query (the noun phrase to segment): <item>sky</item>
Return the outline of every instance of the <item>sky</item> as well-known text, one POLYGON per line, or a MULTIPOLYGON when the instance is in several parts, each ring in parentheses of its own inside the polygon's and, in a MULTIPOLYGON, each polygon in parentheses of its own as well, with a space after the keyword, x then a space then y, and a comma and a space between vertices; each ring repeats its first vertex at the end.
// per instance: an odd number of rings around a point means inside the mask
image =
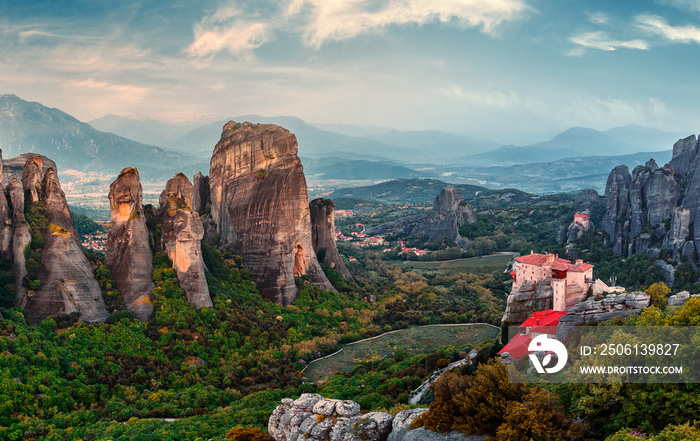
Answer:
POLYGON ((232 115, 296 116, 310 123, 389 126, 401 130, 437 129, 523 144, 577 125, 602 130, 632 123, 674 132, 700 129, 700 0, 260 0, 256 1, 46 0, 0 1, 0 91, 60 109, 86 122, 108 114, 140 114, 167 121, 208 121, 232 115))

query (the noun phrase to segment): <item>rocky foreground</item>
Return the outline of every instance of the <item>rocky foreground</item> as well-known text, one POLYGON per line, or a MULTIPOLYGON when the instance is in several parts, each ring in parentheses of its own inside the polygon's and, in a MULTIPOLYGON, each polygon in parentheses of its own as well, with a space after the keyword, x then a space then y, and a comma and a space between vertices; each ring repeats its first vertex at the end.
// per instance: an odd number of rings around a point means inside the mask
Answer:
POLYGON ((361 413, 360 405, 354 401, 329 399, 317 394, 302 394, 297 400, 285 398, 273 412, 268 422, 268 432, 277 441, 327 440, 333 441, 478 441, 485 438, 478 436, 468 436, 457 433, 443 434, 432 432, 422 428, 410 429, 411 424, 428 408, 419 408, 402 411, 394 416, 385 412, 361 413))

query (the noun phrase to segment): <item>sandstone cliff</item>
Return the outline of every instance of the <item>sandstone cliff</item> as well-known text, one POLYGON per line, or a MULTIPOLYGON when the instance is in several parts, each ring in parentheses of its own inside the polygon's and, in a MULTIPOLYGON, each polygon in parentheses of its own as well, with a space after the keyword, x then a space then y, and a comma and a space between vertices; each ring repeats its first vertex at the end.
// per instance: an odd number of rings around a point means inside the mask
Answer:
POLYGON ((336 247, 334 214, 335 207, 332 201, 328 199, 319 198, 312 201, 309 206, 310 210, 313 248, 319 261, 337 270, 350 281, 354 280, 341 258, 336 247))
POLYGON ((146 320, 153 310, 153 306, 150 294, 154 286, 152 279, 152 263, 153 255, 149 242, 149 234, 143 212, 142 197, 142 189, 138 172, 135 168, 125 168, 111 185, 109 195, 111 214, 111 223, 108 235, 106 259, 105 263, 110 270, 124 302, 129 310, 133 312, 138 319, 146 320))
POLYGON ((7 186, 14 178, 21 182, 24 171, 24 167, 28 159, 35 157, 41 158, 42 167, 39 178, 39 182, 48 168, 53 168, 58 174, 58 169, 54 161, 47 157, 39 154, 31 153, 25 153, 15 157, 2 160, 3 171, 2 176, 2 185, 7 186))
POLYGON ((172 261, 181 287, 185 291, 188 302, 197 309, 213 306, 205 276, 205 268, 201 248, 201 241, 204 235, 204 229, 198 213, 192 209, 193 195, 193 186, 184 174, 179 173, 168 181, 165 189, 160 197, 160 217, 162 224, 162 248, 172 261))
POLYGON ((244 264, 250 271, 263 296, 277 303, 288 305, 297 297, 294 276, 309 276, 310 280, 323 288, 333 289, 319 265, 312 246, 310 217, 306 184, 302 166, 297 154, 297 138, 288 131, 276 125, 264 124, 239 123, 231 121, 224 126, 222 135, 211 158, 210 181, 211 215, 222 245, 232 244, 243 259, 244 264))
POLYGON ((72 227, 72 217, 55 171, 51 168, 47 169, 41 185, 34 188, 35 172, 41 170, 40 163, 33 158, 27 161, 28 182, 24 184, 26 196, 36 197, 33 190, 38 189, 37 194, 46 205, 46 214, 49 224, 44 238, 45 242, 41 254, 41 265, 37 277, 42 286, 32 294, 28 292, 22 304, 31 323, 37 323, 50 315, 80 313, 80 319, 89 322, 104 321, 108 315, 99 285, 94 276, 93 270, 72 227))
POLYGON ((34 203, 39 201, 42 194, 41 184, 42 180, 43 159, 39 156, 31 156, 26 162, 24 167, 21 181, 22 181, 25 197, 25 201, 28 203, 34 203))
POLYGON ((209 181, 209 176, 204 176, 200 173, 198 173, 194 176, 193 188, 194 186, 193 204, 192 208, 201 215, 209 214, 211 207, 209 181))
POLYGON ((19 303, 25 299, 27 290, 23 283, 27 274, 26 266, 25 249, 29 244, 31 240, 31 235, 29 230, 29 226, 24 217, 24 190, 21 182, 14 177, 8 186, 8 198, 10 203, 13 233, 12 234, 12 247, 13 273, 15 284, 15 297, 19 303))
MULTIPOLYGON (((509 326, 518 326, 522 323, 535 311, 540 311, 553 308, 553 301, 554 291, 551 283, 551 279, 544 279, 535 283, 529 282, 524 283, 516 290, 512 290, 507 299, 507 303, 506 310, 502 319, 503 323, 509 326)), ((565 293, 566 297, 566 305, 573 305, 586 299, 586 292, 577 285, 566 285, 565 293)))
POLYGON ((455 241, 458 245, 463 246, 467 244, 467 240, 459 236, 459 228, 466 223, 474 223, 477 219, 470 207, 466 204, 462 192, 454 187, 447 187, 436 197, 431 211, 424 215, 410 216, 369 229, 368 234, 384 234, 402 232, 409 236, 424 237, 429 243, 440 242, 446 239, 455 241))
MULTIPOLYGON (((4 185, 2 184, 4 176, 4 167, 0 166, 0 258, 8 260, 12 260, 12 238, 13 234, 12 225, 13 222, 12 209, 5 191, 4 185)), ((2 164, 2 152, 0 149, 0 164, 2 164)))

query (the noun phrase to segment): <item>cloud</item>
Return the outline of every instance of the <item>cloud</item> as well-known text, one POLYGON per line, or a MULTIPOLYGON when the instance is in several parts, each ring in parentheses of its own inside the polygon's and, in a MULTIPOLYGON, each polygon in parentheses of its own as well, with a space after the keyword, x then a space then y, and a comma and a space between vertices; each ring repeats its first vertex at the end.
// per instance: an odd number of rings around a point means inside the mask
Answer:
POLYGON ((667 21, 662 17, 651 15, 641 15, 636 18, 636 27, 650 33, 658 35, 668 40, 686 43, 692 43, 690 42, 700 43, 700 28, 693 26, 680 26, 676 27, 669 25, 667 21))
POLYGON ((687 10, 700 11, 700 0, 667 0, 662 2, 663 3, 669 4, 680 9, 687 10))
POLYGON ((609 18, 605 13, 599 12, 595 13, 589 14, 589 21, 594 24, 601 25, 605 25, 609 23, 609 18))
MULTIPOLYGON (((625 41, 610 39, 607 34, 601 31, 596 31, 579 34, 568 39, 573 43, 588 48, 606 51, 614 51, 621 48, 643 50, 648 50, 648 44, 646 41, 639 39, 625 41)), ((580 55, 580 52, 570 52, 569 55, 580 55)))
POLYGON ((458 85, 451 85, 450 87, 441 89, 441 93, 448 97, 452 97, 482 106, 494 108, 509 108, 518 104, 520 100, 517 94, 511 90, 503 92, 498 91, 490 92, 484 91, 466 90, 458 85))
POLYGON ((361 34, 377 31, 392 25, 403 25, 412 24, 423 25, 430 22, 453 23, 466 27, 481 27, 482 31, 488 33, 504 21, 515 19, 529 7, 521 0, 388 0, 379 5, 377 1, 355 0, 294 0, 289 7, 287 13, 293 15, 305 10, 310 10, 311 18, 304 32, 305 41, 308 45, 318 48, 325 42, 331 40, 339 41, 355 37, 361 34))
POLYGON ((231 53, 239 56, 259 47, 271 39, 272 35, 268 24, 260 22, 239 21, 237 22, 213 26, 208 28, 204 22, 195 27, 195 40, 187 49, 188 54, 199 57, 210 55, 225 50, 231 53))
POLYGON ((518 18, 521 13, 529 8, 523 0, 306 0, 289 0, 277 11, 266 11, 266 21, 258 20, 229 3, 202 19, 194 28, 195 40, 187 49, 188 54, 199 57, 210 55, 226 50, 236 55, 248 53, 273 39, 275 31, 283 30, 301 34, 306 45, 318 49, 326 42, 347 40, 363 34, 379 32, 392 25, 424 25, 430 23, 443 23, 466 27, 479 27, 484 33, 490 33, 502 22, 518 18))

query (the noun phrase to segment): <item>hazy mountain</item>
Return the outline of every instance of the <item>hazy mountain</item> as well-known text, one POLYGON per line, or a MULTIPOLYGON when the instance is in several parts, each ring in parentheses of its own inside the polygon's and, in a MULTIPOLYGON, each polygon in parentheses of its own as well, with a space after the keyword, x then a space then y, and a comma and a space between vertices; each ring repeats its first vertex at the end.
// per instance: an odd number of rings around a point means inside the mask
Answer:
POLYGON ((516 188, 526 191, 539 194, 549 194, 557 192, 575 192, 585 188, 593 188, 600 192, 604 191, 606 180, 611 169, 622 164, 627 165, 632 170, 639 165, 643 165, 650 159, 655 159, 658 164, 662 165, 671 160, 672 150, 657 152, 646 152, 617 156, 591 156, 560 159, 556 161, 521 164, 509 166, 474 167, 454 168, 449 180, 453 182, 459 182, 459 177, 480 180, 486 186, 492 188, 516 188))
POLYGON ((178 141, 172 145, 172 150, 209 157, 220 137, 223 125, 230 120, 241 122, 248 121, 255 123, 270 123, 279 125, 287 129, 296 135, 299 145, 299 154, 308 157, 323 157, 332 156, 339 151, 352 153, 360 155, 379 155, 391 159, 420 158, 423 153, 417 150, 389 145, 365 138, 347 136, 322 130, 308 124, 296 117, 265 117, 257 115, 243 115, 233 117, 217 122, 201 126, 187 133, 178 141))
POLYGON ((425 152, 433 158, 449 159, 470 154, 474 154, 492 150, 500 146, 500 144, 489 140, 433 130, 413 131, 406 131, 390 130, 390 131, 374 135, 367 135, 366 137, 383 143, 420 150, 425 152))
POLYGON ((462 157, 456 161, 464 163, 487 165, 502 165, 538 162, 548 162, 571 157, 600 156, 608 156, 623 155, 648 151, 658 151, 669 148, 676 141, 688 134, 663 132, 658 130, 639 126, 631 126, 619 127, 603 132, 588 128, 578 127, 571 128, 561 133, 550 140, 526 146, 504 146, 488 152, 462 157))
POLYGON ((354 160, 334 157, 324 158, 310 158, 302 157, 301 160, 304 167, 304 171, 306 175, 315 179, 369 180, 425 177, 430 175, 423 172, 413 170, 389 161, 384 161, 354 160))
POLYGON ((60 168, 83 170, 117 172, 127 166, 136 166, 144 177, 171 174, 186 165, 190 167, 197 162, 192 158, 164 150, 158 147, 146 145, 109 133, 102 132, 57 109, 46 107, 38 103, 25 101, 14 95, 0 95, 0 144, 4 157, 16 156, 22 153, 33 152, 45 155, 54 160, 60 168))
POLYGON ((356 137, 369 137, 386 133, 395 129, 389 127, 369 125, 336 124, 327 124, 309 123, 313 126, 325 131, 356 137))
POLYGON ((100 131, 109 132, 142 143, 150 145, 155 145, 167 149, 169 145, 175 142, 193 128, 191 124, 186 125, 165 123, 139 114, 124 116, 109 114, 87 123, 100 131))

